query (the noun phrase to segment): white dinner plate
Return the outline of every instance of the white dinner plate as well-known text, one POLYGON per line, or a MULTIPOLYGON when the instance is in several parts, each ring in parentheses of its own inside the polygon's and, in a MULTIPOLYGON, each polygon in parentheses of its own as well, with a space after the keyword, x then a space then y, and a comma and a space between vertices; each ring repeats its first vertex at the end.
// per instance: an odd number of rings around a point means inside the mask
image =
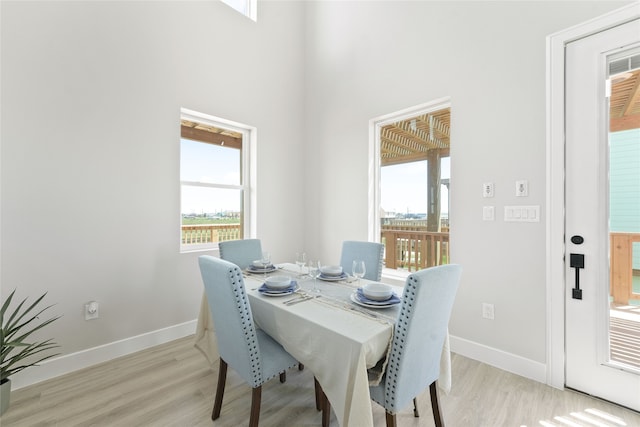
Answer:
POLYGON ((262 295, 272 297, 277 297, 290 295, 294 293, 301 288, 300 287, 296 282, 294 286, 295 287, 283 291, 277 290, 273 290, 269 289, 263 284, 258 290, 258 292, 262 295))
POLYGON ((374 300, 366 297, 363 292, 363 290, 361 287, 356 289, 355 293, 358 300, 363 303, 373 305, 380 305, 384 306, 397 304, 401 302, 401 298, 394 292, 392 291, 390 299, 384 300, 374 300))
POLYGON ((246 272, 255 274, 258 273, 264 274, 265 273, 269 273, 277 270, 277 266, 272 265, 265 268, 262 268, 251 266, 246 269, 246 272))
POLYGON ((364 302, 360 301, 358 297, 356 292, 355 292, 351 294, 351 301, 358 305, 369 308, 386 308, 391 307, 400 303, 401 302, 397 300, 391 303, 382 301, 374 304, 373 302, 369 303, 364 302))
POLYGON ((345 273, 340 274, 342 275, 334 276, 330 276, 322 274, 319 274, 321 275, 317 277, 320 279, 326 281, 337 281, 344 280, 348 278, 348 275, 345 273))

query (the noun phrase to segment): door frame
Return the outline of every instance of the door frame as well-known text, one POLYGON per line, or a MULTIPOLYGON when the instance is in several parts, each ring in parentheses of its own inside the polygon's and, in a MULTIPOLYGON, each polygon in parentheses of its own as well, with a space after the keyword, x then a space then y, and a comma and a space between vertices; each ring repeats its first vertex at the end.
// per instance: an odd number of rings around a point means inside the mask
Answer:
POLYGON ((546 245, 547 341, 547 365, 546 380, 548 385, 561 389, 565 386, 565 278, 565 219, 564 215, 565 201, 565 105, 565 48, 568 43, 634 20, 640 18, 640 3, 633 3, 591 20, 553 34, 547 37, 546 108, 546 174, 547 178, 546 189, 546 245))

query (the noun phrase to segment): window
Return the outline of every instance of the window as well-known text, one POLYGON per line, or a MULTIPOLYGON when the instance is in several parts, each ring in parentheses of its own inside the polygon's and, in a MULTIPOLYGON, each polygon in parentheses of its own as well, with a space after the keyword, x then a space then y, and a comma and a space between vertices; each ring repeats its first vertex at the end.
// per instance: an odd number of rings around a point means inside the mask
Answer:
POLYGON ((257 21, 257 0, 223 0, 221 1, 254 21, 257 21))
POLYGON ((253 210, 255 196, 252 183, 252 153, 254 129, 247 126, 182 108, 180 124, 180 166, 181 200, 180 206, 181 224, 180 243, 182 251, 215 249, 220 241, 240 239, 252 235, 255 225, 253 210))
POLYGON ((450 119, 450 104, 447 98, 388 115, 371 121, 371 148, 374 165, 370 178, 371 207, 369 221, 369 240, 382 242, 385 247, 385 275, 404 277, 410 272, 437 265, 449 263, 450 119))

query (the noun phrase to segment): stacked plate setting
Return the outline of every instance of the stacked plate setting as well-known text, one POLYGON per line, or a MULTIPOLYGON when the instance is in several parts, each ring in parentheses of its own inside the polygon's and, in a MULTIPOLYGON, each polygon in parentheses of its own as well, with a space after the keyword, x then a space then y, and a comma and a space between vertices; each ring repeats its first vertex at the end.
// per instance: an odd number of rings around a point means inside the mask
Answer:
POLYGON ((347 275, 343 271, 342 266, 334 266, 328 265, 330 266, 322 266, 320 269, 320 274, 319 279, 327 281, 337 281, 346 279, 347 275))
POLYGON ((268 273, 277 270, 277 267, 272 264, 270 264, 265 267, 262 263, 261 261, 257 260, 258 261, 253 261, 253 263, 247 268, 247 272, 252 273, 268 273))
POLYGON ((298 288, 297 282, 293 280, 288 276, 271 276, 266 279, 264 284, 262 284, 258 291, 260 293, 267 296, 282 296, 291 294, 295 292, 298 288))
POLYGON ((359 305, 371 308, 384 308, 393 306, 401 302, 400 298, 396 295, 391 286, 381 283, 369 283, 358 289, 351 296, 351 300, 355 303, 359 305))

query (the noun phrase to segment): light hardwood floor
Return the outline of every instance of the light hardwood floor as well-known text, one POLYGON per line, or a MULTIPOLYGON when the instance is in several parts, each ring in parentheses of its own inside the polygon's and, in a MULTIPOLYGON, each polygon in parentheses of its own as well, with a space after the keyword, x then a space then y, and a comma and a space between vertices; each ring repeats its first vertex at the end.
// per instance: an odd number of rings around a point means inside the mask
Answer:
MULTIPOLYGON (((210 369, 203 356, 192 346, 192 336, 179 340, 15 391, 9 411, 0 418, 1 427, 72 426, 117 426, 128 427, 151 426, 222 426, 226 427, 247 425, 251 393, 249 387, 230 368, 228 374, 226 392, 220 419, 213 423, 210 418, 218 368, 210 369)), ((452 358, 453 388, 448 395, 441 393, 441 407, 448 427, 549 426, 596 426, 603 427, 640 426, 640 414, 572 391, 561 391, 454 354, 452 358)), ((301 372, 294 369, 288 372, 286 383, 282 384, 276 379, 263 386, 260 426, 321 426, 321 414, 315 410, 312 373, 307 369, 301 372)), ((428 391, 419 398, 421 418, 414 418, 410 407, 398 416, 399 426, 433 426, 428 391)), ((384 411, 374 403, 373 408, 375 426, 384 426, 384 411)), ((331 424, 338 425, 334 415, 331 424)))

